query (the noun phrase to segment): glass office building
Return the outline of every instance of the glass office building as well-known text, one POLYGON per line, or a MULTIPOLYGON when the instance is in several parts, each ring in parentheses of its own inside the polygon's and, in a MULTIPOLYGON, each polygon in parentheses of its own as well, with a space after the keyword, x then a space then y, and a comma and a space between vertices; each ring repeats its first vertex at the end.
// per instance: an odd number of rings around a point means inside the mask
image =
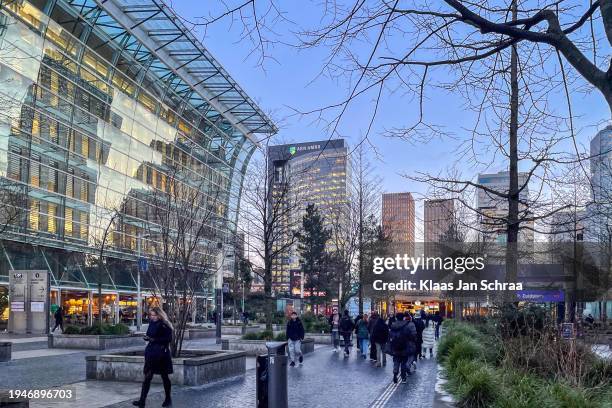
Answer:
MULTIPOLYGON (((293 234, 292 228, 300 228, 308 204, 315 204, 324 219, 325 226, 330 229, 333 222, 345 222, 348 209, 350 169, 348 158, 348 147, 343 139, 331 140, 272 146, 268 146, 268 176, 272 180, 270 200, 275 200, 286 187, 287 191, 283 199, 290 201, 287 225, 287 234, 293 234)), ((274 292, 296 295, 300 293, 301 272, 297 243, 283 251, 274 264, 272 272, 272 284, 274 292)), ((330 240, 327 250, 333 251, 333 245, 330 240)), ((285 246, 285 242, 279 241, 279 247, 285 246)))
POLYGON ((107 312, 117 313, 118 307, 127 312, 134 303, 137 249, 150 250, 152 237, 143 233, 151 219, 146 215, 153 195, 176 189, 178 184, 198 189, 204 198, 198 202, 212 212, 208 231, 218 251, 225 251, 234 240, 243 176, 256 146, 257 133, 270 134, 277 131, 270 120, 161 0, 17 0, 0 2, 0 188, 2 199, 0 210, 0 285, 7 285, 9 270, 48 269, 51 277, 51 303, 63 303, 71 314, 96 314, 94 293, 101 278, 107 312), (106 237, 106 259, 103 276, 99 276, 95 258, 99 251, 101 237, 106 237), (120 222, 113 223, 112 232, 106 235, 108 224, 119 213, 120 222), (169 175, 178 168, 183 181, 169 175))

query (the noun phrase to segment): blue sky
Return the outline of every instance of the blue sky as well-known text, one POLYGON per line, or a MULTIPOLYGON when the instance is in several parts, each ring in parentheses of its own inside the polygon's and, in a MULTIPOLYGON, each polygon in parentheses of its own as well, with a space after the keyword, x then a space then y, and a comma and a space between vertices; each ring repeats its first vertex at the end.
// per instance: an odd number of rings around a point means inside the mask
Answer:
MULTIPOLYGON (((280 126, 280 131, 277 137, 278 142, 297 142, 328 139, 324 129, 311 118, 302 118, 290 115, 294 109, 305 111, 340 101, 347 93, 347 81, 318 76, 327 48, 299 51, 289 46, 277 45, 267 51, 275 59, 266 61, 262 69, 254 56, 249 57, 252 43, 240 40, 241 25, 224 20, 209 28, 205 35, 201 29, 197 36, 204 39, 204 44, 251 97, 256 100, 266 112, 270 112, 280 126)), ((406 179, 401 174, 413 174, 417 171, 439 172, 453 160, 457 139, 438 138, 424 144, 416 144, 379 136, 385 128, 408 125, 418 112, 418 105, 414 94, 396 94, 385 96, 373 132, 372 141, 376 146, 381 156, 371 159, 383 180, 382 189, 389 192, 404 191, 416 192, 417 196, 426 192, 425 186, 406 179)), ((460 139, 469 137, 465 130, 475 122, 475 115, 463 108, 463 99, 453 93, 440 90, 427 92, 426 114, 430 122, 442 126, 460 139)), ((609 120, 610 113, 604 99, 596 92, 571 95, 580 145, 586 146, 603 121, 609 120)), ((366 129, 374 104, 372 98, 363 98, 354 103, 346 114, 339 130, 353 146, 360 140, 366 129)), ((308 1, 283 2, 289 16, 299 24, 309 25, 318 21, 318 9, 308 1)), ((178 14, 189 20, 216 12, 206 8, 212 3, 195 0, 175 0, 171 3, 178 14)), ((286 26, 278 25, 275 38, 288 43, 294 40, 286 26)), ((560 92, 554 108, 565 111, 564 95, 560 92)), ((479 170, 466 168, 464 174, 471 172, 475 175, 479 170)), ((489 171, 506 170, 500 164, 489 171)), ((443 71, 437 71, 436 75, 446 75, 443 71)), ((369 49, 364 45, 360 52, 369 49)))

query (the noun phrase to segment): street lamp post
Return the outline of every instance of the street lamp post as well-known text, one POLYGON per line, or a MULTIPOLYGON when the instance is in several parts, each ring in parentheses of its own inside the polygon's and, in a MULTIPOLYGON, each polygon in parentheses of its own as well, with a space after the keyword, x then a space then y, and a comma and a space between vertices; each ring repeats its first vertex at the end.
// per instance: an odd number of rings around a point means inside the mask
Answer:
POLYGON ((136 323, 137 331, 141 330, 142 315, 141 284, 141 267, 140 263, 141 255, 141 234, 142 233, 138 232, 137 237, 137 259, 138 257, 137 265, 137 321, 136 323))

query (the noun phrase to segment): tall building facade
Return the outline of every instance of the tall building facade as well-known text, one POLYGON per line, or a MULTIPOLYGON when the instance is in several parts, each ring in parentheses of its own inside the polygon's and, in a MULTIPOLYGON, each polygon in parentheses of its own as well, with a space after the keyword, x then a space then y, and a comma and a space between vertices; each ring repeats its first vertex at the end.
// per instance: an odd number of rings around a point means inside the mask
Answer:
POLYGON ((433 242, 439 242, 445 239, 445 236, 448 236, 449 232, 452 228, 455 221, 455 204, 453 199, 433 199, 424 201, 424 242, 428 243, 433 242))
MULTIPOLYGON (((272 181, 270 200, 275 200, 281 197, 289 207, 285 221, 287 234, 292 234, 292 228, 299 228, 308 204, 314 204, 325 218, 325 223, 329 228, 333 222, 341 222, 348 207, 350 167, 348 161, 348 147, 343 139, 330 140, 272 146, 268 147, 268 176, 272 181)), ((273 268, 272 286, 276 292, 298 294, 299 290, 300 269, 299 256, 296 244, 282 252, 273 268)))
POLYGON ((91 316, 101 311, 91 310, 99 278, 95 260, 103 236, 106 247, 106 260, 102 278, 104 312, 117 318, 120 307, 125 317, 134 304, 136 259, 154 248, 160 227, 150 215, 158 209, 154 197, 166 197, 178 191, 195 192, 191 204, 197 214, 210 213, 201 245, 209 241, 216 250, 209 256, 220 260, 219 252, 232 251, 243 177, 256 145, 256 133, 275 133, 275 126, 162 0, 57 1, 53 0, 3 1, 0 10, 0 96, 3 108, 0 114, 0 187, 3 195, 16 201, 1 208, 0 220, 12 218, 0 236, 0 285, 8 284, 8 270, 27 269, 49 270, 52 302, 63 305, 67 314, 91 316))
POLYGON ((588 232, 588 240, 593 241, 602 241, 607 242, 612 233, 612 126, 607 126, 606 128, 598 132, 594 138, 590 141, 590 153, 591 157, 590 162, 592 193, 592 202, 588 207, 589 216, 592 226, 588 232))
POLYGON ((382 225, 383 229, 392 242, 399 243, 415 243, 415 202, 411 193, 407 192, 401 192, 399 193, 384 193, 382 196, 382 225))
MULTIPOLYGON (((482 239, 486 241, 506 242, 506 233, 508 213, 508 200, 483 189, 478 189, 477 196, 477 206, 479 213, 479 221, 482 239)), ((479 174, 477 183, 488 189, 505 194, 509 191, 509 183, 510 181, 509 172, 502 171, 497 173, 479 174)), ((519 194, 519 198, 522 202, 519 206, 519 218, 525 218, 529 213, 529 208, 524 203, 528 202, 529 198, 529 186, 525 185, 527 182, 527 173, 522 172, 518 174, 518 186, 522 189, 519 194)), ((519 242, 532 242, 534 238, 533 230, 523 229, 519 234, 519 242)), ((533 221, 528 223, 533 227, 533 221)))

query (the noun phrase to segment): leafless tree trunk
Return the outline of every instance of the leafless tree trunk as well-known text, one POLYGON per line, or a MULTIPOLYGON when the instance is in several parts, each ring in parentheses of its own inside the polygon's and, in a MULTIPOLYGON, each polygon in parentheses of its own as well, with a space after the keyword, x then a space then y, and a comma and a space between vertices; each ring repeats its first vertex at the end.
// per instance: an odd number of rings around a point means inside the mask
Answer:
POLYGON ((287 174, 283 174, 280 178, 276 179, 271 167, 273 163, 265 150, 262 159, 253 161, 247 174, 243 191, 242 212, 243 224, 250 226, 244 233, 250 237, 248 250, 252 250, 263 265, 261 276, 264 282, 264 292, 266 299, 266 328, 271 331, 274 309, 273 298, 273 280, 274 272, 281 272, 284 268, 282 264, 283 258, 296 242, 295 232, 298 225, 296 214, 299 204, 298 200, 291 188, 291 184, 287 174))

